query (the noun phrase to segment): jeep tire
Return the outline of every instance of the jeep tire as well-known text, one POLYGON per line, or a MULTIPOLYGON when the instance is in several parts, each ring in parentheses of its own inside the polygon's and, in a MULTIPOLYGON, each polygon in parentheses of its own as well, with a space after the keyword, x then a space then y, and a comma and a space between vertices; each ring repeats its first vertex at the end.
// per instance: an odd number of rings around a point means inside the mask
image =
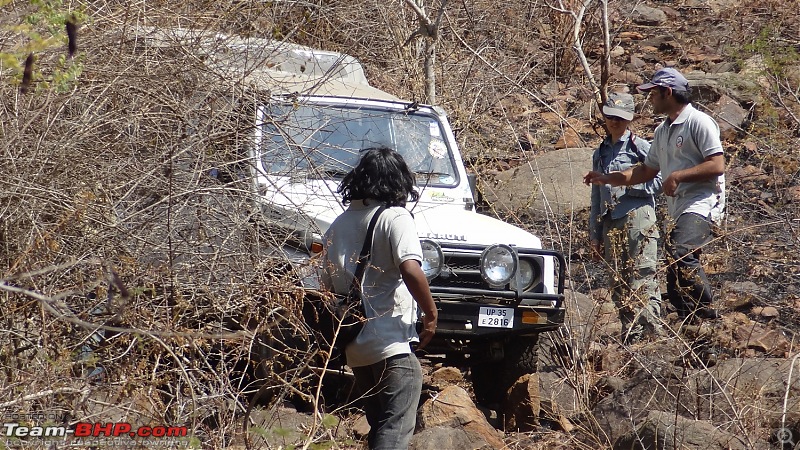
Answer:
POLYGON ((477 402, 486 405, 502 404, 509 388, 523 375, 536 372, 538 361, 538 335, 532 335, 515 337, 506 341, 504 347, 504 358, 499 362, 484 363, 473 366, 471 370, 473 389, 477 402))

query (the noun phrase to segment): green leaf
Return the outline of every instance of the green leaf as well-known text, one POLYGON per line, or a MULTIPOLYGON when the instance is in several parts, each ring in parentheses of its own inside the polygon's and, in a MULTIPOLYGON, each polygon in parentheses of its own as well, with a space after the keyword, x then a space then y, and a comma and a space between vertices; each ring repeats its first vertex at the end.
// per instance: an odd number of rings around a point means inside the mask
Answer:
POLYGON ((312 450, 327 450, 333 447, 335 443, 336 442, 330 441, 323 441, 325 442, 313 443, 308 447, 312 450))
POLYGON ((339 424, 339 420, 336 416, 328 414, 326 414, 323 418, 322 422, 322 426, 327 429, 335 427, 339 424))
POLYGON ((292 431, 288 429, 284 428, 276 428, 272 430, 272 433, 277 436, 284 437, 284 438, 289 437, 292 431))
POLYGON ((16 55, 8 53, 4 53, 0 52, 0 62, 3 66, 7 67, 13 71, 21 71, 22 67, 21 66, 20 61, 16 55))

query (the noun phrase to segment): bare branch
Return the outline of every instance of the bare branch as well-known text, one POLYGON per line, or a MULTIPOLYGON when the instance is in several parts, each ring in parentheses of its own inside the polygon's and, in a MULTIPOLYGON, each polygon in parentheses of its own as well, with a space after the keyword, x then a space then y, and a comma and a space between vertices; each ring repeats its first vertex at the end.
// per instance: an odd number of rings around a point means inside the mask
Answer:
POLYGON ((87 389, 81 389, 63 386, 59 388, 47 390, 31 394, 25 395, 15 400, 0 403, 0 408, 5 408, 23 403, 28 401, 59 394, 80 394, 84 395, 90 391, 87 389))
POLYGON ((418 29, 407 38, 404 45, 408 45, 411 41, 417 37, 421 37, 425 38, 425 55, 424 66, 426 93, 426 102, 433 105, 436 105, 436 79, 435 75, 436 49, 439 38, 439 29, 445 10, 447 0, 442 0, 438 14, 435 22, 430 19, 421 5, 422 0, 405 0, 405 2, 417 15, 418 20, 420 24, 418 29))

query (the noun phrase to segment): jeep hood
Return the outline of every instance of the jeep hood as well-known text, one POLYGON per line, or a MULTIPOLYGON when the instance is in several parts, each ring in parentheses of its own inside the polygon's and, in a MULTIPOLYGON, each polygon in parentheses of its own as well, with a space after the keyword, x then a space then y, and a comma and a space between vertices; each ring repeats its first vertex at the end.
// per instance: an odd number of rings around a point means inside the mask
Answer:
POLYGON ((504 244, 530 248, 541 248, 541 242, 539 238, 524 230, 488 216, 471 211, 452 205, 428 205, 420 204, 416 209, 420 211, 413 211, 419 237, 435 240, 441 243, 457 243, 483 245, 504 244))
MULTIPOLYGON (((423 239, 431 239, 443 244, 447 243, 480 245, 505 244, 529 248, 542 248, 540 239, 527 231, 494 218, 464 209, 464 205, 421 202, 416 204, 411 203, 406 206, 414 216, 418 236, 423 239)), ((344 211, 337 198, 327 196, 314 198, 310 196, 302 205, 303 212, 312 218, 319 233, 324 234, 336 217, 344 211)))

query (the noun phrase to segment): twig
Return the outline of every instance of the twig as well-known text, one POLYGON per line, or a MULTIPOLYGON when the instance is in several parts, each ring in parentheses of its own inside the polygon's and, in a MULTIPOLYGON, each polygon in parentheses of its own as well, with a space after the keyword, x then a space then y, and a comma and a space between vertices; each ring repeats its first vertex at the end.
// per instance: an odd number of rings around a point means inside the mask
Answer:
MULTIPOLYGON (((4 280, 0 280, 0 291, 5 291, 22 294, 30 297, 40 302, 47 311, 58 319, 78 326, 94 332, 98 330, 112 331, 112 332, 136 334, 149 337, 154 337, 169 338, 180 337, 196 339, 212 339, 235 340, 252 337, 252 332, 244 330, 234 332, 216 333, 178 332, 170 332, 121 327, 89 322, 80 319, 70 312, 60 312, 52 303, 56 302, 53 298, 43 295, 37 292, 9 285, 4 280)), ((67 305, 57 305, 68 311, 67 305)))
POLYGON ((784 395, 782 411, 781 420, 781 427, 785 427, 787 411, 789 395, 792 385, 792 380, 795 363, 800 357, 800 352, 793 357, 790 364, 790 368, 787 381, 786 390, 784 395))
POLYGON ((792 92, 788 85, 784 86, 779 79, 776 75, 772 75, 773 79, 777 86, 775 90, 776 95, 779 103, 784 109, 787 113, 794 121, 800 128, 800 120, 794 113, 792 109, 787 106, 783 99, 781 91, 785 87, 787 90, 794 98, 797 103, 800 104, 800 99, 796 93, 792 92))
POLYGON ((0 408, 4 408, 18 404, 27 401, 58 394, 69 393, 79 393, 84 394, 90 391, 87 389, 80 389, 69 387, 62 387, 60 388, 47 390, 32 394, 26 395, 18 399, 1 403, 0 404, 0 408))
MULTIPOLYGON (((531 97, 548 110, 556 114, 567 127, 575 131, 576 135, 580 136, 579 131, 570 123, 565 119, 563 115, 554 109, 551 105, 529 89, 521 85, 519 82, 508 77, 508 75, 499 69, 486 59, 477 51, 470 46, 462 37, 459 33, 453 33, 453 36, 457 38, 461 44, 490 69, 498 75, 531 97)), ((445 11, 445 16, 450 20, 449 15, 445 11)))

